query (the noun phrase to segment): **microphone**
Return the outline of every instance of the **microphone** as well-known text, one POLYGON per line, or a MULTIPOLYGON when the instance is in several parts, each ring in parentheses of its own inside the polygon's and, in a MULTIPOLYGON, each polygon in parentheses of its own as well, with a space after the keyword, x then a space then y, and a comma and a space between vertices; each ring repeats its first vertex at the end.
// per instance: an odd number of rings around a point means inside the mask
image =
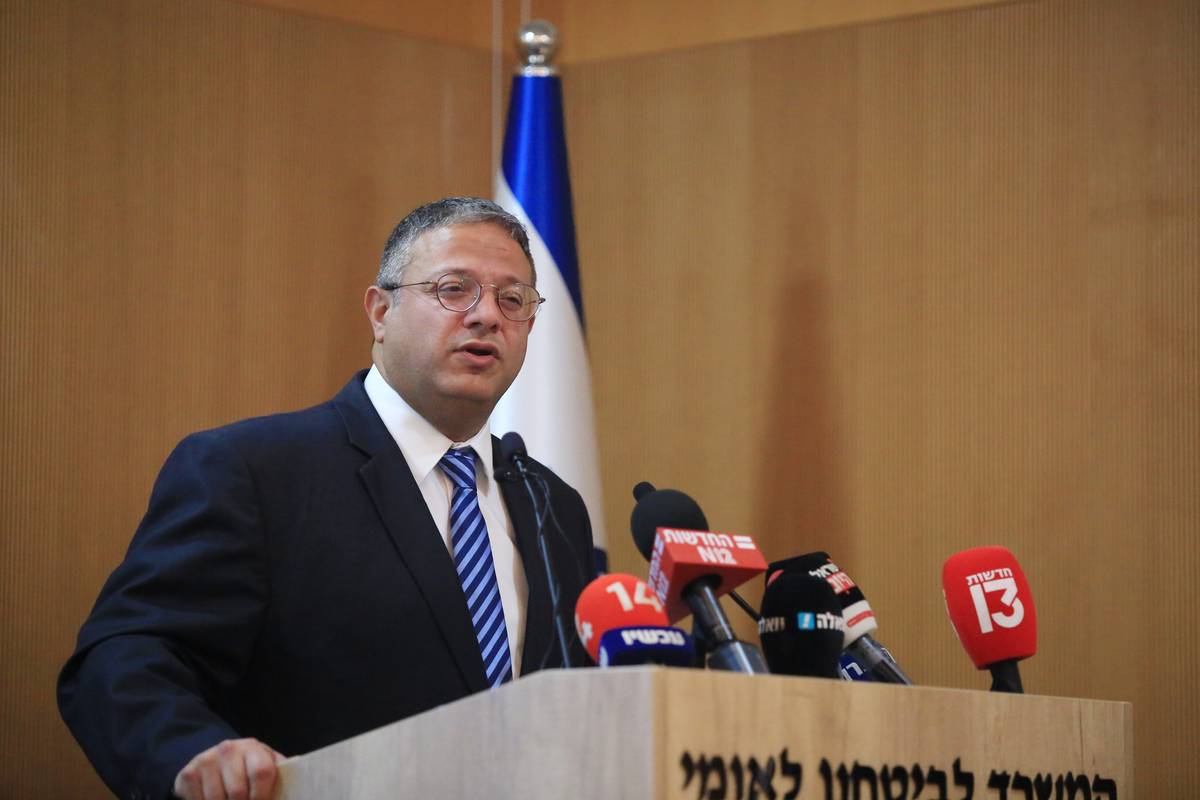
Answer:
MULTIPOLYGON (((560 600, 561 596, 561 586, 554 572, 549 555, 545 526, 547 515, 553 517, 550 506, 549 487, 545 480, 527 467, 528 456, 522 437, 516 431, 510 431, 501 438, 500 453, 502 462, 513 466, 504 477, 497 471, 496 476, 498 480, 521 481, 524 485, 534 511, 536 526, 536 539, 542 560, 551 601, 551 610, 558 644, 564 669, 573 667, 568 640, 567 627, 563 620, 560 600), (534 489, 535 484, 541 496, 541 507, 534 489)), ((543 667, 551 652, 549 647, 541 660, 543 667)))
POLYGON ((652 559, 658 527, 669 527, 688 530, 708 530, 708 522, 702 510, 690 496, 673 489, 655 489, 652 484, 642 481, 634 489, 635 505, 631 517, 631 529, 636 547, 648 562, 652 559))
POLYGON ((693 666, 694 649, 690 638, 680 630, 668 626, 660 601, 644 582, 629 574, 611 573, 593 580, 581 593, 575 607, 575 627, 580 638, 592 659, 602 667, 644 664, 662 664, 674 666, 693 666))
POLYGON ((514 482, 524 479, 528 472, 527 463, 527 453, 522 437, 516 431, 511 431, 503 435, 500 441, 500 460, 507 466, 495 472, 498 480, 514 482))
POLYGON ((1024 693, 1017 662, 1036 654, 1037 644, 1036 610, 1028 582, 1014 555, 1003 546, 976 547, 952 556, 944 563, 942 581, 947 609, 958 638, 979 670, 989 669, 993 677, 992 692, 1024 693))
POLYGON ((785 572, 801 572, 825 580, 833 590, 841 605, 845 626, 845 651, 874 681, 906 685, 913 685, 911 681, 883 646, 870 635, 878 626, 874 613, 861 591, 850 577, 831 561, 826 552, 816 552, 775 562, 768 566, 771 576, 778 570, 785 572))
MULTIPOLYGON (((875 678, 864 668, 862 664, 844 649, 838 660, 840 674, 843 680, 849 681, 872 682, 880 682, 875 678)), ((894 664, 894 659, 886 647, 879 645, 880 649, 886 658, 894 664)))
POLYGON ((827 581, 802 573, 777 572, 768 581, 763 595, 759 628, 763 652, 772 673, 814 677, 839 678, 839 656, 843 648, 845 628, 841 605, 827 581))
POLYGON ((840 676, 844 681, 874 682, 870 675, 862 666, 859 662, 843 650, 838 659, 838 667, 840 676))
MULTIPOLYGON (((852 656, 847 650, 842 650, 838 660, 838 671, 841 675, 841 680, 858 680, 866 682, 878 682, 858 661, 856 657, 852 656)), ((889 662, 895 663, 895 659, 890 651, 881 644, 880 649, 889 662)))
MULTIPOLYGON (((630 521, 634 534, 634 544, 647 562, 653 557, 655 534, 659 532, 655 524, 656 519, 673 519, 673 528, 682 528, 690 530, 708 530, 708 520, 695 501, 682 492, 678 492, 674 489, 662 489, 661 493, 648 481, 641 481, 634 489, 634 499, 639 502, 634 507, 634 517, 630 521), (651 493, 659 493, 645 506, 641 506, 641 500, 651 493)), ((730 588, 730 597, 753 621, 758 622, 758 613, 753 606, 734 590, 730 588)))
POLYGON ((717 598, 764 571, 767 564, 751 537, 707 531, 707 521, 696 502, 684 493, 669 489, 657 490, 643 482, 634 489, 638 500, 631 516, 631 527, 635 543, 642 554, 650 560, 649 584, 663 604, 668 621, 674 622, 692 613, 696 624, 696 635, 704 641, 709 651, 707 663, 710 668, 757 674, 769 672, 762 653, 754 646, 737 639, 717 598))

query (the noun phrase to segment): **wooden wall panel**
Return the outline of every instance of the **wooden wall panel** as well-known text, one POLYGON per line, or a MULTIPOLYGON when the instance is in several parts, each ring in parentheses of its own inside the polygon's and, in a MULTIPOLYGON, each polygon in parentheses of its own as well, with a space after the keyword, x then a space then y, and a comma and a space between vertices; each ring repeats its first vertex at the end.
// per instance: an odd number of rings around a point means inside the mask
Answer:
POLYGON ((513 55, 513 38, 524 16, 552 20, 563 34, 559 63, 603 61, 800 32, 1022 0, 860 0, 850 3, 839 0, 765 0, 737 3, 720 0, 604 0, 396 0, 237 0, 237 1, 354 23, 406 35, 489 50, 494 46, 496 16, 500 22, 503 53, 513 55))
POLYGON ((489 59, 481 52, 408 40, 337 23, 224 2, 32 0, 0 3, 0 332, 0 423, 5 450, 0 460, 0 696, 5 718, 0 727, 0 797, 86 797, 104 793, 57 715, 53 694, 56 675, 104 578, 119 561, 145 505, 153 477, 175 441, 193 429, 324 400, 369 359, 370 333, 360 308, 387 233, 401 215, 421 202, 448 193, 490 193, 489 59))
POLYGON ((490 51, 493 47, 496 33, 494 29, 498 17, 501 30, 502 47, 505 54, 513 56, 515 34, 522 21, 522 11, 527 12, 531 18, 545 18, 557 23, 561 23, 563 0, 431 0, 236 0, 249 4, 269 7, 367 26, 400 34, 490 51))
POLYGON ((638 479, 681 488, 699 498, 715 528, 754 534, 772 557, 826 548, 858 579, 881 617, 881 637, 922 684, 986 688, 954 638, 940 598, 940 564, 953 552, 983 544, 1006 544, 1024 564, 1040 610, 1040 653, 1022 667, 1030 692, 1134 701, 1140 796, 1189 797, 1199 785, 1200 694, 1187 672, 1200 654, 1187 611, 1200 599, 1193 578, 1200 553, 1200 8, 1188 0, 1146 2, 1108 0, 999 6, 566 69, 568 124, 614 568, 644 571, 623 527, 633 503, 628 490, 638 479))
POLYGON ((725 0, 607 0, 601 4, 592 0, 557 0, 562 6, 562 27, 565 37, 563 56, 567 63, 614 60, 637 56, 791 34, 809 30, 859 24, 965 8, 984 6, 1013 0, 860 0, 851 3, 840 0, 755 0, 751 2, 729 2, 725 0))

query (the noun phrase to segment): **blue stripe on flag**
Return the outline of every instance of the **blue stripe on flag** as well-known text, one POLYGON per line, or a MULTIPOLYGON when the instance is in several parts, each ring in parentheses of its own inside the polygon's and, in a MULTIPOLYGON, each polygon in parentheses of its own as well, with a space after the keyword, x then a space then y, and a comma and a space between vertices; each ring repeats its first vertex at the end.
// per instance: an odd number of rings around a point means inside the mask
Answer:
POLYGON ((511 190, 552 255, 570 294, 582 327, 584 319, 578 266, 564 125, 561 80, 556 76, 532 76, 516 75, 513 80, 502 162, 502 171, 511 190))

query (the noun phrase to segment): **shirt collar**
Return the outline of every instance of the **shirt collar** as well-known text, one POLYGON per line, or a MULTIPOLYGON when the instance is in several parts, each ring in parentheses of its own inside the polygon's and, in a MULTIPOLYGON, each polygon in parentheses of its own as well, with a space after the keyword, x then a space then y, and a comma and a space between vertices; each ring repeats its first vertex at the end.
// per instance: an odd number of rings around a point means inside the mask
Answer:
POLYGON ((372 365, 363 384, 369 399, 403 454, 418 484, 422 483, 437 466, 443 455, 452 447, 472 447, 476 452, 477 474, 490 482, 493 476, 492 441, 488 422, 472 437, 465 442, 453 442, 413 409, 386 381, 376 367, 372 365))

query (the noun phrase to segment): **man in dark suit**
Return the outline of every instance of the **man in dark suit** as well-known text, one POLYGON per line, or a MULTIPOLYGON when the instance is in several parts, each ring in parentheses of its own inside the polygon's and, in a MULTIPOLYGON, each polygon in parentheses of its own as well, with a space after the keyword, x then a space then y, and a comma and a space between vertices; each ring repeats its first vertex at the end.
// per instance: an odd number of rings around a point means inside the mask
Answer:
MULTIPOLYGON (((550 598, 535 536, 535 512, 524 486, 508 481, 487 418, 521 367, 540 298, 525 232, 518 221, 487 200, 451 198, 417 209, 396 227, 385 249, 379 276, 363 299, 374 337, 371 370, 358 373, 332 401, 303 411, 249 420, 187 437, 167 459, 125 559, 106 584, 58 681, 62 715, 106 784, 122 798, 270 797, 281 755, 303 753, 563 661, 554 641, 550 598)), ((579 494, 535 462, 549 489, 550 502, 562 531, 547 540, 565 610, 572 607, 588 576, 592 540, 587 514, 579 494)), ((585 659, 575 642, 574 664, 585 659)))

